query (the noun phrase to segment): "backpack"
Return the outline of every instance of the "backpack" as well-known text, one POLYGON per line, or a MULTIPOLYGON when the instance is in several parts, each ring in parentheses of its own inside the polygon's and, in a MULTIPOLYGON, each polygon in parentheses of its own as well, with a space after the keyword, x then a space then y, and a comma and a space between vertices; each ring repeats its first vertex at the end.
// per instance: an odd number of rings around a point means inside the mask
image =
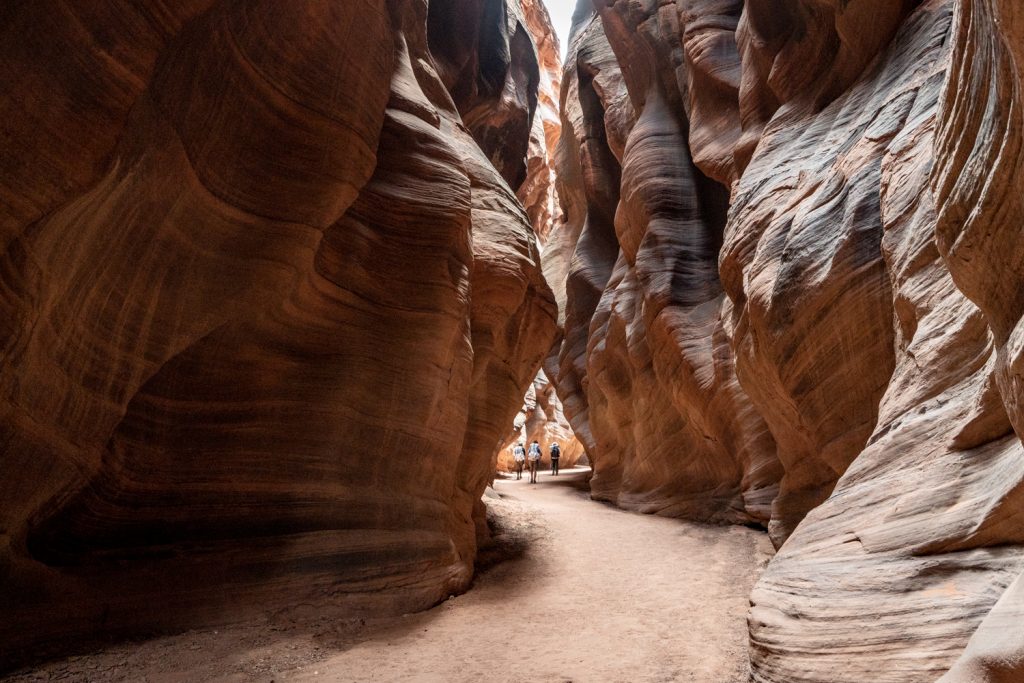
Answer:
POLYGON ((557 443, 551 446, 551 457, 556 458, 560 457, 560 448, 557 443))

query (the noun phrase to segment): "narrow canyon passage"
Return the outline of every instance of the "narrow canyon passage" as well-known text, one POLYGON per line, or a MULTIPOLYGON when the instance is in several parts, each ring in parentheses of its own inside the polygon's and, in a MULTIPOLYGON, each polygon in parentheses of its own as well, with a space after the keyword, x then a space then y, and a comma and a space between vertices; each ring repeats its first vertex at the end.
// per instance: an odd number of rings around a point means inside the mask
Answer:
POLYGON ((86 681, 694 681, 712 683, 1024 683, 1024 2, 1017 0, 140 0, 126 2, 33 1, 0 3, 0 678, 86 681), (557 457, 568 475, 532 485, 506 477, 528 457, 545 467, 557 457))
POLYGON ((555 477, 542 472, 538 486, 511 479, 498 480, 487 498, 506 558, 480 574, 471 590, 423 613, 371 622, 338 632, 338 623, 322 619, 320 629, 290 628, 288 616, 262 624, 188 633, 53 663, 12 680, 69 680, 204 681, 698 681, 702 683, 733 683, 747 680, 746 617, 749 593, 772 548, 765 534, 742 527, 715 527, 626 512, 590 501, 582 489, 586 470, 579 468, 555 477))

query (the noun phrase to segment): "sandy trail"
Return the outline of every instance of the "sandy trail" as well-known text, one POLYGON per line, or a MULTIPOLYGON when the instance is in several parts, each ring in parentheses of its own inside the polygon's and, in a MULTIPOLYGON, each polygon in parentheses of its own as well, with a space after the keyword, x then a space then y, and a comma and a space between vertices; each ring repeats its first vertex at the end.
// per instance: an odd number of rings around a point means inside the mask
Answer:
POLYGON ((749 591, 768 558, 770 546, 764 534, 742 527, 720 528, 628 513, 590 501, 582 489, 583 469, 553 477, 544 472, 536 486, 523 481, 499 480, 487 499, 493 520, 501 529, 496 549, 484 555, 516 555, 482 572, 472 590, 424 613, 351 624, 324 622, 317 627, 289 628, 287 620, 201 631, 111 648, 95 654, 58 661, 18 676, 16 680, 259 681, 615 682, 682 681, 733 683, 747 680, 746 615, 749 591))

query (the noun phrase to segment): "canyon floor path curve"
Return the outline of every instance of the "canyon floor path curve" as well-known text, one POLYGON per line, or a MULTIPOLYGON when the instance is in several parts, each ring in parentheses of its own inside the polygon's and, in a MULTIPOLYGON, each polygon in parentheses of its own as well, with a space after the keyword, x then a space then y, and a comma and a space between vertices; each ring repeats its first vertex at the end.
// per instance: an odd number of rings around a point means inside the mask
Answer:
POLYGON ((616 682, 692 681, 702 683, 737 683, 748 678, 746 615, 749 593, 772 548, 765 534, 743 527, 715 527, 626 512, 590 500, 583 487, 586 470, 576 469, 555 477, 544 471, 537 484, 500 478, 486 497, 498 533, 496 547, 482 552, 485 566, 471 591, 426 612, 385 620, 367 620, 364 626, 345 630, 325 619, 320 628, 289 627, 285 618, 263 624, 193 632, 58 662, 24 675, 24 680, 53 675, 74 680, 80 675, 90 680, 205 681, 387 681, 616 682))

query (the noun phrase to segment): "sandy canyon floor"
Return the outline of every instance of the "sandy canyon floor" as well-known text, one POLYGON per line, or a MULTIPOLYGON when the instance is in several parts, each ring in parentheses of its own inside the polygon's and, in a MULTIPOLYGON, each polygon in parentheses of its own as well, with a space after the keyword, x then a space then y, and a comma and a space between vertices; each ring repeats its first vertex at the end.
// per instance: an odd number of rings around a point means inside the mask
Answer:
POLYGON ((68 658, 13 675, 9 680, 131 681, 162 682, 195 681, 339 681, 664 682, 734 683, 747 680, 746 627, 747 596, 772 551, 765 534, 741 527, 712 527, 626 512, 590 501, 584 489, 585 470, 577 469, 554 477, 542 472, 539 484, 501 478, 487 497, 492 522, 499 532, 494 546, 481 553, 482 570, 471 590, 426 612, 397 618, 353 620, 318 619, 313 605, 253 623, 207 630, 110 647, 89 655, 68 658))

